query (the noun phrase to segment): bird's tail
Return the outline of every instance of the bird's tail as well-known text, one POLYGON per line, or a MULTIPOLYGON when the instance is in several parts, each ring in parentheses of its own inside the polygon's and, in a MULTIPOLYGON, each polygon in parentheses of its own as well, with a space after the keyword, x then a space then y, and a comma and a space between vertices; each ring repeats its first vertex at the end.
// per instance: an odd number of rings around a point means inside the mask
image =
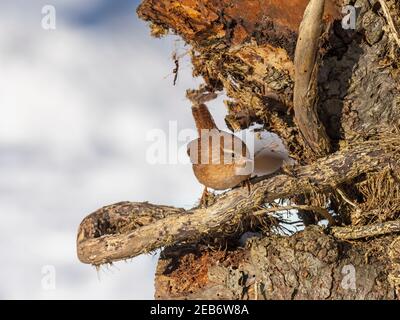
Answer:
POLYGON ((217 129, 217 127, 211 114, 209 111, 208 107, 204 104, 198 104, 200 105, 196 105, 192 106, 192 112, 196 125, 199 135, 201 134, 201 130, 208 129, 208 130, 217 129))

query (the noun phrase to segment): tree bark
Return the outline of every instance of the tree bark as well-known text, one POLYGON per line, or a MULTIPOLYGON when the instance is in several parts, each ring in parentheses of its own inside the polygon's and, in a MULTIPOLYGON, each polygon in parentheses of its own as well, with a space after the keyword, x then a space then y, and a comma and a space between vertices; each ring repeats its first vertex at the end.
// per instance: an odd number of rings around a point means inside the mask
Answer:
POLYGON ((310 192, 315 189, 322 191, 331 189, 345 181, 352 179, 358 176, 360 172, 367 173, 390 166, 396 172, 400 167, 400 159, 396 157, 400 150, 400 138, 394 137, 383 142, 378 141, 359 144, 348 150, 334 154, 311 165, 291 169, 290 174, 278 174, 268 179, 253 183, 250 194, 246 188, 236 188, 222 195, 216 199, 215 204, 207 208, 199 208, 187 211, 165 206, 158 206, 145 203, 122 203, 103 208, 89 216, 82 222, 78 234, 78 257, 83 262, 98 265, 132 257, 166 246, 183 242, 198 241, 207 235, 221 236, 231 228, 237 226, 244 217, 259 209, 263 203, 270 203, 277 199, 310 192))
POLYGON ((277 174, 252 181, 251 193, 245 188, 235 188, 215 198, 214 204, 206 208, 181 209, 144 203, 124 202, 102 208, 84 219, 79 229, 77 243, 78 257, 82 262, 98 265, 132 257, 163 247, 156 274, 156 298, 177 299, 398 299, 400 292, 400 151, 400 88, 399 45, 400 5, 398 1, 388 0, 143 0, 138 9, 139 17, 149 22, 152 34, 158 37, 171 32, 178 34, 191 48, 194 76, 201 76, 205 82, 204 89, 212 95, 223 90, 230 99, 225 102, 228 109, 226 123, 232 131, 243 129, 256 122, 280 136, 296 166, 285 166, 277 174), (329 228, 311 225, 302 231, 287 237, 273 228, 283 223, 268 215, 268 211, 285 210, 285 206, 277 208, 276 199, 288 201, 286 208, 299 208, 301 216, 314 215, 307 223, 315 223, 331 215, 329 228), (342 10, 346 5, 356 6, 355 28, 344 28, 342 10))
POLYGON ((256 237, 249 239, 242 248, 239 244, 235 250, 212 250, 203 246, 193 246, 175 247, 164 250, 160 259, 156 274, 156 299, 249 299, 253 300, 284 299, 396 299, 396 291, 390 282, 386 280, 398 266, 394 264, 385 248, 395 241, 392 236, 379 241, 370 241, 369 247, 359 242, 343 242, 325 234, 320 227, 312 226, 290 238, 277 236, 261 238, 256 237))

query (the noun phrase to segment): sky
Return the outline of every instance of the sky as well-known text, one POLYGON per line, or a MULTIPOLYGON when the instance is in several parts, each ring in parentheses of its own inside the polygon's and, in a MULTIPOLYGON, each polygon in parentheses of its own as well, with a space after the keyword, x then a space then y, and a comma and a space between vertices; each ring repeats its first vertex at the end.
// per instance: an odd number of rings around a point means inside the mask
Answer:
MULTIPOLYGON (((187 49, 177 37, 171 36, 161 39, 152 38, 147 25, 136 17, 137 1, 81 0, 38 1, 2 0, 0 4, 0 177, 0 299, 153 299, 154 291, 153 279, 158 256, 146 255, 97 270, 91 266, 80 263, 76 256, 76 235, 79 224, 84 217, 102 206, 121 201, 142 201, 188 208, 195 204, 202 192, 202 186, 195 180, 190 164, 152 164, 147 161, 146 153, 151 143, 147 135, 154 129, 168 130, 169 121, 177 121, 178 130, 194 127, 189 105, 184 90, 195 87, 202 81, 192 78, 190 60, 183 58, 177 85, 172 86, 174 65, 171 56, 174 49, 183 52, 187 49), (56 10, 56 30, 47 30, 42 28, 42 7, 51 4, 56 10)), ((225 108, 220 97, 209 106, 220 126, 224 127, 225 108)))

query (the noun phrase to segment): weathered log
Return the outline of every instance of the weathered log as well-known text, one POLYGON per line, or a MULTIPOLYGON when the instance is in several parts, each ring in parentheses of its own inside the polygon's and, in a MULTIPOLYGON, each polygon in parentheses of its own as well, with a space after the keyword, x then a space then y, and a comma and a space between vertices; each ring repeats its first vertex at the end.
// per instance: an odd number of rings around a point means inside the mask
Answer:
POLYGON ((400 139, 396 136, 382 140, 360 143, 321 159, 310 165, 294 167, 286 174, 278 174, 260 181, 253 183, 250 194, 246 188, 236 188, 219 196, 214 204, 207 208, 197 208, 187 211, 171 207, 150 205, 146 203, 123 203, 103 208, 85 218, 81 224, 78 234, 77 247, 78 257, 82 262, 97 265, 130 258, 165 246, 198 240, 207 235, 216 235, 223 234, 224 228, 239 224, 244 215, 259 209, 260 205, 278 199, 306 193, 316 190, 325 191, 357 177, 362 174, 381 170, 389 166, 397 169, 400 165, 400 139))
MULTIPOLYGON (((150 23, 154 35, 158 36, 170 32, 180 35, 191 48, 194 76, 201 76, 212 92, 225 91, 230 99, 226 104, 228 108, 227 125, 233 130, 247 128, 251 122, 262 123, 266 129, 279 135, 297 166, 285 168, 275 175, 253 181, 251 194, 245 188, 237 188, 217 197, 215 204, 207 208, 181 209, 144 203, 125 202, 102 208, 84 219, 79 229, 77 242, 78 256, 82 262, 97 265, 129 258, 163 247, 155 281, 157 298, 296 299, 392 299, 400 296, 400 266, 399 207, 400 192, 398 175, 389 176, 400 168, 399 160, 400 96, 399 48, 400 4, 395 0, 327 0, 324 21, 328 27, 320 40, 321 6, 300 26, 308 0, 143 0, 138 10, 139 16, 150 23), (250 217, 265 216, 269 202, 278 198, 289 198, 294 205, 273 210, 296 208, 315 211, 325 215, 333 210, 335 219, 348 225, 323 229, 313 226, 289 237, 272 235, 269 229, 258 238, 247 242, 244 248, 238 238, 244 232, 229 233, 250 217), (344 29, 335 6, 357 5, 355 29, 344 29), (345 278, 349 269, 356 272, 355 288, 345 278), (225 238, 215 246, 208 239, 225 238), (219 246, 225 240, 229 248, 223 251, 219 246)), ((312 0, 310 5, 324 2, 312 0)))

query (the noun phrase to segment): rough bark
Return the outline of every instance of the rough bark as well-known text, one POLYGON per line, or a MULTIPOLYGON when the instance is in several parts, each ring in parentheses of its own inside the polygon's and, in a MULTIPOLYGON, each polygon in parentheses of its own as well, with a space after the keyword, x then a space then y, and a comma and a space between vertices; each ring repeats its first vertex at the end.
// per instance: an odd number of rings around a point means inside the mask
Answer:
MULTIPOLYGON (((179 34, 193 48, 192 59, 194 66, 194 75, 202 76, 208 85, 216 90, 224 89, 231 100, 227 104, 229 114, 226 119, 227 124, 234 130, 247 127, 252 120, 263 123, 266 129, 278 134, 287 146, 292 157, 300 161, 309 162, 309 155, 304 149, 305 143, 294 120, 293 103, 293 92, 295 76, 294 58, 299 26, 309 0, 287 1, 276 1, 252 0, 248 1, 228 0, 221 1, 205 0, 197 1, 145 0, 137 11, 143 20, 151 21, 153 30, 158 32, 171 30, 179 34)), ((321 57, 317 88, 318 94, 316 110, 335 150, 348 141, 361 141, 378 133, 385 133, 400 125, 400 107, 399 92, 400 74, 397 67, 398 48, 389 31, 385 32, 386 24, 378 1, 358 0, 328 0, 326 4, 325 20, 326 30, 321 41, 321 57), (356 29, 344 30, 341 25, 341 8, 348 4, 358 6, 356 29)), ((399 5, 392 0, 387 2, 395 24, 399 25, 399 5)))
POLYGON ((193 75, 202 77, 210 94, 224 90, 231 100, 225 102, 228 112, 225 123, 234 131, 247 127, 256 121, 280 137, 297 165, 284 168, 278 174, 253 181, 250 195, 246 188, 235 188, 216 198, 211 207, 186 210, 143 203, 126 202, 102 208, 84 219, 79 229, 77 242, 79 259, 83 262, 97 265, 125 259, 163 247, 156 275, 156 297, 183 299, 394 299, 399 297, 400 279, 400 183, 399 164, 400 92, 399 45, 400 3, 394 0, 246 0, 143 0, 138 10, 139 17, 150 22, 153 36, 162 36, 169 32, 177 33, 191 48, 193 75), (284 210, 269 207, 275 199, 285 199, 291 203, 286 208, 298 208, 307 223, 316 223, 330 213, 338 225, 327 228, 312 226, 289 237, 272 231, 276 221, 264 226, 268 211, 284 210), (341 7, 349 4, 358 7, 355 29, 344 29, 341 24, 341 7), (353 267, 356 273, 356 290, 349 287, 345 273, 353 267), (256 236, 244 243, 242 234, 247 231, 256 236), (261 217, 254 225, 252 217, 261 217), (310 3, 308 14, 302 15, 310 3), (322 15, 323 1, 326 9, 322 15))
POLYGON ((165 206, 158 206, 145 203, 122 203, 103 208, 89 216, 82 222, 78 235, 78 256, 82 262, 98 265, 123 259, 127 259, 168 245, 191 241, 198 241, 207 235, 220 236, 227 232, 230 228, 237 226, 245 216, 259 210, 260 206, 273 200, 311 192, 315 189, 322 191, 332 189, 345 181, 355 178, 361 173, 369 173, 389 167, 397 171, 400 167, 400 160, 396 156, 400 151, 400 140, 397 136, 385 141, 374 141, 358 144, 346 151, 336 153, 311 165, 294 168, 287 174, 277 174, 271 178, 262 180, 253 184, 250 192, 245 188, 236 188, 218 197, 213 205, 206 208, 199 208, 187 211, 165 206))
POLYGON ((253 299, 257 300, 272 299, 392 299, 396 297, 396 291, 387 279, 394 267, 386 248, 393 242, 393 236, 380 241, 371 241, 369 247, 357 242, 353 243, 338 241, 330 235, 326 235, 320 227, 313 226, 291 237, 282 237, 276 236, 264 238, 253 237, 242 248, 239 244, 235 250, 212 250, 203 246, 189 246, 169 248, 163 252, 156 273, 156 299, 253 299), (351 280, 346 278, 353 270, 355 278, 355 287, 351 286, 351 280))
MULTIPOLYGON (((160 35, 171 30, 177 33, 192 46, 192 61, 194 65, 194 75, 203 77, 206 83, 215 90, 224 90, 233 101, 226 102, 230 113, 226 118, 227 125, 234 130, 247 127, 252 120, 263 123, 267 129, 278 134, 283 140, 294 158, 308 159, 303 150, 305 143, 299 135, 298 128, 294 125, 293 112, 294 58, 298 29, 305 9, 308 4, 308 0, 284 1, 270 0, 230 1, 204 0, 200 1, 186 0, 149 0, 143 1, 138 10, 139 17, 151 22, 153 34, 160 35)), ((331 21, 333 17, 338 16, 337 1, 327 0, 325 19, 331 21)))

